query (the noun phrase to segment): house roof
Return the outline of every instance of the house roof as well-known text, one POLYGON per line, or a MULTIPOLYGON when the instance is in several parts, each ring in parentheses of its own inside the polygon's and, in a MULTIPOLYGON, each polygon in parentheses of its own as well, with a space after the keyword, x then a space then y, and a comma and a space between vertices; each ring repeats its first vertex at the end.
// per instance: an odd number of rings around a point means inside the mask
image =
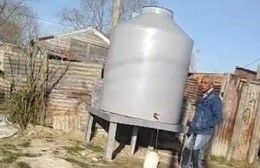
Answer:
POLYGON ((223 73, 219 73, 207 72, 190 72, 189 71, 188 76, 195 75, 199 75, 203 76, 204 75, 217 76, 223 76, 223 73))
POLYGON ((244 71, 248 73, 257 74, 257 72, 252 70, 241 67, 237 66, 236 67, 235 69, 237 70, 241 70, 244 71))
POLYGON ((94 28, 90 27, 88 27, 88 28, 76 30, 69 33, 62 34, 53 36, 49 36, 41 37, 39 39, 40 41, 45 40, 52 39, 58 37, 62 37, 70 35, 79 34, 77 33, 82 33, 86 32, 91 31, 96 35, 106 42, 109 46, 110 42, 110 40, 102 33, 94 28))
POLYGON ((48 55, 55 57, 58 57, 68 59, 71 61, 94 62, 102 63, 102 65, 105 60, 107 55, 108 48, 110 44, 110 40, 107 37, 97 30, 91 27, 88 27, 88 28, 77 30, 67 33, 53 36, 49 36, 38 38, 39 42, 40 40, 39 46, 47 47, 48 51, 48 55))

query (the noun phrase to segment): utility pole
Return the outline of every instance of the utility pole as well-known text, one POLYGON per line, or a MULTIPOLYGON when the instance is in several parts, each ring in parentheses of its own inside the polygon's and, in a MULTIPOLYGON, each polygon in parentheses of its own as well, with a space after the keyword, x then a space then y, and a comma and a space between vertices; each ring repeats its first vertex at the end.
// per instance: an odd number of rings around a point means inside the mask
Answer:
POLYGON ((113 0, 113 7, 112 22, 112 27, 117 26, 115 25, 119 24, 120 20, 120 15, 121 5, 122 1, 120 0, 113 0))
POLYGON ((259 80, 260 80, 260 65, 259 64, 257 68, 257 72, 256 79, 259 80))

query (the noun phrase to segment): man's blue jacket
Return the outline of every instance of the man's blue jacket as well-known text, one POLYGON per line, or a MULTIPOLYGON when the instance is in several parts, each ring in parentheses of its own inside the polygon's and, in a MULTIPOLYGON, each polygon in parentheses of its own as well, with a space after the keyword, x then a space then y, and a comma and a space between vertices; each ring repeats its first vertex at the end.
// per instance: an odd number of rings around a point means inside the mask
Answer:
POLYGON ((222 122, 222 102, 220 98, 215 91, 211 91, 206 97, 201 99, 198 104, 196 108, 195 116, 194 117, 191 124, 191 131, 196 134, 210 135, 214 134, 214 130, 215 126, 222 122))

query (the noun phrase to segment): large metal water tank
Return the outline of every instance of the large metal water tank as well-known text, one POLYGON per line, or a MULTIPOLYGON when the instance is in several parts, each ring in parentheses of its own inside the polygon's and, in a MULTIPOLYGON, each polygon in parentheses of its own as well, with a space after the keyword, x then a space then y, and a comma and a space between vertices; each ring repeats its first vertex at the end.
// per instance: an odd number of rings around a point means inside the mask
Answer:
POLYGON ((112 33, 111 44, 104 72, 104 81, 100 99, 100 108, 110 112, 141 119, 150 120, 154 120, 153 116, 154 112, 160 114, 160 121, 165 123, 176 124, 179 122, 183 99, 184 90, 190 62, 193 45, 193 41, 188 36, 173 20, 173 12, 165 8, 153 7, 143 7, 142 14, 127 22, 121 24, 115 27, 112 33))

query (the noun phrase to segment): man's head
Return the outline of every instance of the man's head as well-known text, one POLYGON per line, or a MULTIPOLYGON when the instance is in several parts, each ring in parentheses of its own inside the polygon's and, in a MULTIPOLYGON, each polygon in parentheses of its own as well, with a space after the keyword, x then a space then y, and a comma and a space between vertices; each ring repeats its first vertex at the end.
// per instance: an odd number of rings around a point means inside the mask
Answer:
POLYGON ((212 88, 213 88, 213 86, 214 80, 212 76, 205 76, 202 78, 201 85, 202 91, 205 93, 206 92, 212 88))

